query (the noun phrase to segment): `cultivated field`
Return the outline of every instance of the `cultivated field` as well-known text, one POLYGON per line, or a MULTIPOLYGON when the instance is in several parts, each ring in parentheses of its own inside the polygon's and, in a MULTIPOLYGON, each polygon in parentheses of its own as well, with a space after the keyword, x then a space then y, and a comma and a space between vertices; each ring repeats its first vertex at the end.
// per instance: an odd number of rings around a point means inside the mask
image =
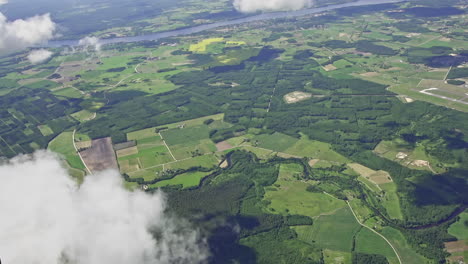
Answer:
POLYGON ((111 138, 102 138, 98 139, 92 140, 92 144, 91 148, 85 150, 80 152, 81 155, 88 168, 93 172, 101 171, 109 169, 118 169, 118 165, 116 160, 116 156, 113 148, 111 138))

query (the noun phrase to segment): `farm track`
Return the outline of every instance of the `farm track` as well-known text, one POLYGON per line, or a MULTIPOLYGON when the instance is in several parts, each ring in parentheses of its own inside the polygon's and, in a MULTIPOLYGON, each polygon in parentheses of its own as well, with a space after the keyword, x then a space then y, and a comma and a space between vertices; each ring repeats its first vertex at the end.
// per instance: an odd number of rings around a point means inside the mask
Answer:
POLYGON ((366 228, 378 235, 386 241, 390 246, 393 250, 400 264, 402 264, 401 258, 400 257, 397 251, 387 238, 386 238, 382 235, 373 229, 367 226, 360 222, 360 221, 354 211, 352 207, 349 202, 350 201, 346 201, 346 202, 350 209, 352 213, 356 220, 361 226, 366 228))
POLYGON ((163 143, 167 149, 174 160, 176 162, 178 161, 175 157, 165 141, 162 135, 160 134, 162 133, 158 133, 163 142, 163 143))
POLYGON ((89 168, 82 157, 80 152, 79 152, 75 142, 75 138, 76 130, 75 128, 72 135, 72 139, 73 145, 74 147, 76 152, 80 158, 80 159, 85 167, 87 171, 90 175, 92 174, 91 170, 89 168))

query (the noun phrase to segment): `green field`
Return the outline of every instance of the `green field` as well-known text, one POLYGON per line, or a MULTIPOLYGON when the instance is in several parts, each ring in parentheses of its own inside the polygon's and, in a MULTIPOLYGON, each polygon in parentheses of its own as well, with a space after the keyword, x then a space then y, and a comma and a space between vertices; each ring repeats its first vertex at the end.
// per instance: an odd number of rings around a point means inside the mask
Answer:
POLYGON ((182 160, 165 165, 166 169, 188 169, 192 167, 198 167, 198 166, 206 168, 212 168, 218 165, 220 161, 217 159, 215 155, 209 154, 208 155, 204 155, 182 160))
POLYGON ((203 125, 204 120, 212 119, 216 121, 218 121, 223 120, 224 116, 224 114, 219 114, 215 115, 207 116, 190 120, 183 121, 169 124, 156 127, 149 128, 128 133, 127 136, 127 140, 133 140, 142 139, 158 135, 159 134, 155 132, 157 127, 158 128, 162 128, 171 129, 177 128, 182 125, 183 125, 187 128, 194 127, 194 126, 203 125))
POLYGON ((48 148, 50 150, 61 155, 70 167, 74 175, 79 175, 84 176, 85 167, 75 149, 73 145, 73 132, 64 132, 59 135, 53 140, 49 143, 48 148))
POLYGON ((361 227, 356 221, 350 209, 346 207, 338 210, 332 214, 326 215, 322 215, 315 220, 313 226, 304 226, 296 227, 295 229, 298 234, 298 238, 301 240, 311 244, 315 243, 322 248, 337 251, 350 252, 352 248, 354 236, 361 227))
POLYGON ((386 257, 390 264, 399 264, 398 259, 390 245, 382 238, 373 232, 366 228, 362 228, 356 236, 356 240, 355 249, 356 252, 371 254, 377 254, 382 255, 386 257))
POLYGON ((125 156, 118 158, 119 163, 123 172, 136 171, 134 170, 144 169, 164 164, 165 163, 173 161, 173 159, 165 146, 155 144, 157 145, 137 145, 138 153, 125 156), (131 167, 127 170, 126 168, 127 163, 131 167))
POLYGON ((324 250, 323 251, 323 256, 325 264, 351 264, 352 262, 352 253, 348 252, 337 251, 326 249, 324 250))
POLYGON ((298 139, 292 137, 281 133, 277 133, 270 134, 266 134, 258 135, 253 138, 253 141, 256 142, 256 146, 280 152, 283 152, 295 144, 298 140, 298 139))
POLYGON ((449 234, 453 235, 454 236, 459 240, 468 240, 468 213, 466 210, 464 213, 460 214, 460 218, 456 223, 452 224, 448 230, 449 234))
POLYGON ((317 159, 330 161, 342 163, 346 163, 350 161, 343 156, 336 152, 331 149, 331 145, 327 143, 322 142, 313 140, 309 140, 306 135, 302 135, 301 139, 293 143, 291 139, 292 144, 287 147, 284 151, 286 153, 299 156, 306 157, 313 159, 317 159))
POLYGON ((92 119, 95 115, 96 114, 92 112, 87 110, 84 110, 71 114, 71 116, 81 122, 85 122, 92 119))
POLYGON ((177 128, 163 131, 161 134, 166 142, 169 146, 183 144, 187 144, 209 138, 209 132, 210 130, 208 126, 204 125, 199 126, 184 128, 177 128))
POLYGON ((386 209, 388 214, 391 218, 403 220, 403 215, 401 211, 399 197, 397 192, 397 188, 396 184, 392 182, 393 183, 389 183, 381 184, 380 187, 384 190, 385 194, 382 200, 381 199, 382 204, 385 208, 386 209))
POLYGON ((82 98, 83 96, 83 95, 80 91, 75 88, 69 87, 61 89, 57 90, 53 90, 55 91, 53 93, 58 96, 63 96, 69 98, 82 98))
POLYGON ((123 91, 128 90, 135 90, 144 92, 150 94, 158 94, 168 92, 173 90, 177 88, 173 83, 164 79, 161 79, 159 75, 155 74, 150 74, 147 73, 143 74, 136 74, 122 82, 119 86, 117 86, 115 90, 119 90, 123 91))
POLYGON ((155 183, 157 184, 150 185, 151 188, 168 186, 173 185, 182 185, 184 189, 185 188, 193 187, 199 185, 201 180, 202 179, 210 173, 208 172, 188 172, 190 173, 185 173, 177 176, 169 180, 166 180, 155 183))
POLYGON ((403 263, 431 263, 429 260, 419 254, 414 250, 400 231, 396 229, 389 227, 384 227, 380 233, 388 239, 396 249, 403 263))
POLYGON ((274 184, 275 190, 267 188, 264 199, 271 202, 268 209, 272 212, 283 214, 295 214, 306 215, 311 217, 315 217, 324 213, 329 213, 344 206, 344 202, 323 193, 315 193, 307 192, 306 189, 309 184, 295 178, 302 173, 301 168, 298 164, 282 164, 280 167, 278 179, 274 184))
POLYGON ((169 146, 175 158, 179 160, 199 156, 197 155, 202 155, 216 152, 216 147, 213 142, 209 139, 203 139, 201 140, 188 142, 184 144, 172 145, 169 146))
POLYGON ((42 134, 42 135, 47 136, 54 134, 54 133, 51 128, 47 125, 42 125, 38 126, 38 128, 42 134))

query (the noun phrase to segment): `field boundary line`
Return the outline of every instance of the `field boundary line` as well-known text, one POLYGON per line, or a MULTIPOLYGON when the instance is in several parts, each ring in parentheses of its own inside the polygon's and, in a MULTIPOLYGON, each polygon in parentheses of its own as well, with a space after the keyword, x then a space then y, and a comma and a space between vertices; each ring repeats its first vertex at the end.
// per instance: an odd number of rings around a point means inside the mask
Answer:
POLYGON ((75 137, 76 129, 74 129, 72 137, 73 146, 74 146, 76 152, 80 158, 80 159, 84 165, 89 174, 92 175, 92 173, 90 169, 88 167, 77 148, 75 142, 75 137))
POLYGON ((419 47, 431 41, 436 40, 441 38, 441 36, 437 36, 433 38, 427 40, 422 43, 418 44, 417 47, 419 47))
POLYGON ((6 145, 11 151, 15 153, 16 156, 18 153, 12 149, 12 147, 3 139, 4 138, 0 136, 0 138, 6 145))
POLYGON ((178 161, 175 157, 170 149, 166 143, 162 135, 160 134, 162 133, 158 133, 167 149, 174 160, 174 161, 178 161))
POLYGON ((444 78, 444 81, 448 79, 447 78, 452 69, 453 65, 452 67, 451 65, 447 73, 444 78))
POLYGON ((353 215, 358 223, 362 226, 370 230, 381 237, 382 238, 388 243, 393 250, 396 255, 398 260, 400 264, 402 264, 401 258, 400 257, 397 251, 387 238, 384 237, 384 236, 373 229, 361 223, 354 211, 352 207, 349 202, 350 201, 346 201, 353 215))
POLYGON ((425 79, 421 79, 417 85, 416 88, 418 88, 425 79))

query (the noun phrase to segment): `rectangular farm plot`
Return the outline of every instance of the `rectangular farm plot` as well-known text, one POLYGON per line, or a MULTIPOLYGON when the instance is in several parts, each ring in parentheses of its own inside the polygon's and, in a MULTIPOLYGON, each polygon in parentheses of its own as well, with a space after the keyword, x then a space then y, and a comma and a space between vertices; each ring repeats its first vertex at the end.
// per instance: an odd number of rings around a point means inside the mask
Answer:
POLYGON ((198 167, 210 168, 214 167, 218 165, 220 161, 212 154, 208 154, 210 155, 204 155, 182 160, 176 162, 172 162, 168 164, 164 165, 165 169, 188 169, 194 167, 198 167))
POLYGON ((139 140, 143 139, 158 136, 159 138, 159 134, 155 131, 155 128, 149 128, 145 129, 133 132, 127 134, 127 140, 139 140))
POLYGON ((399 263, 397 257, 394 252, 390 245, 381 237, 366 228, 362 228, 356 236, 355 248, 356 252, 371 254, 377 254, 385 256, 390 263, 395 264, 399 263))
POLYGON ((132 158, 134 159, 129 159, 119 160, 120 171, 123 173, 128 173, 140 170, 141 168, 140 162, 138 158, 132 158))
POLYGON ((47 125, 39 125, 37 128, 39 129, 43 136, 48 136, 54 134, 54 133, 51 128, 47 125))
POLYGON ((163 171, 163 167, 162 166, 158 166, 148 169, 144 169, 136 171, 130 172, 127 174, 132 178, 141 178, 145 180, 146 181, 150 181, 160 177, 160 173, 163 171))
POLYGON ((322 248, 327 249, 346 252, 350 252, 352 249, 354 236, 359 231, 360 227, 349 208, 345 207, 338 210, 334 213, 329 215, 322 215, 317 218, 312 226, 303 226, 295 227, 299 239, 305 242, 313 244, 314 242, 322 248))
POLYGON ((156 166, 173 161, 172 157, 167 149, 164 145, 159 145, 151 147, 147 147, 138 145, 136 149, 131 149, 138 152, 133 154, 124 156, 119 158, 119 164, 121 164, 121 170, 124 171, 122 166, 124 166, 129 162, 133 161, 130 167, 131 171, 135 171, 135 164, 138 164, 138 168, 136 170, 141 169, 150 168, 148 167, 156 166))
POLYGON ((168 145, 172 145, 187 144, 209 138, 209 132, 210 130, 208 126, 204 125, 194 127, 186 128, 177 128, 168 130, 161 132, 161 134, 168 145))
POLYGON ((134 147, 127 148, 119 150, 116 151, 117 157, 119 158, 130 155, 136 154, 138 153, 138 149, 135 145, 134 147))
POLYGON ((214 143, 209 139, 203 139, 203 140, 192 142, 188 144, 182 144, 171 146, 170 147, 171 150, 176 159, 178 159, 178 160, 197 156, 210 153, 213 153, 217 151, 217 149, 214 143))
POLYGON ((182 185, 184 189, 185 188, 193 187, 199 185, 201 180, 209 174, 211 172, 188 172, 190 173, 186 173, 178 175, 171 179, 158 182, 157 183, 150 186, 151 188, 160 187, 175 185, 182 185))
POLYGON ((108 169, 117 169, 118 166, 115 153, 112 144, 111 138, 107 137, 109 138, 104 138, 92 140, 92 144, 91 148, 85 150, 80 152, 83 159, 86 164, 92 172, 96 171, 100 171, 108 169))

